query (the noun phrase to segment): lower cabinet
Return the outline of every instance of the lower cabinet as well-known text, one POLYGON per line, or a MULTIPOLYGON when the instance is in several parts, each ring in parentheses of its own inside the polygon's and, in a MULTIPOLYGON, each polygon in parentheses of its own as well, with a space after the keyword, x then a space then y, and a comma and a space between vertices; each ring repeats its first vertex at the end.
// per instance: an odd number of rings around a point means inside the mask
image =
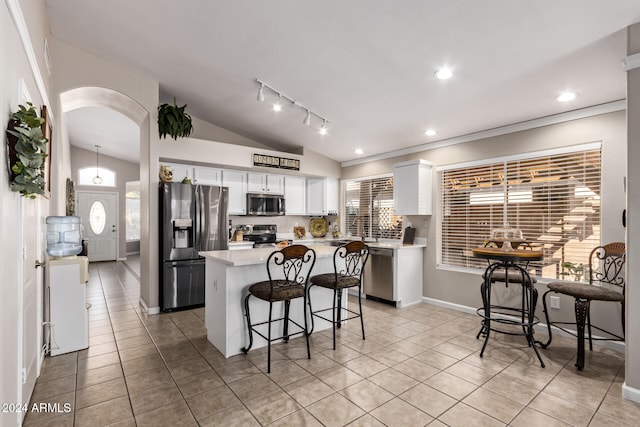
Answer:
POLYGON ((54 356, 89 348, 89 330, 88 307, 86 301, 86 284, 88 267, 86 257, 68 258, 52 259, 48 261, 47 272, 47 279, 49 310, 49 321, 51 325, 51 356, 54 356))

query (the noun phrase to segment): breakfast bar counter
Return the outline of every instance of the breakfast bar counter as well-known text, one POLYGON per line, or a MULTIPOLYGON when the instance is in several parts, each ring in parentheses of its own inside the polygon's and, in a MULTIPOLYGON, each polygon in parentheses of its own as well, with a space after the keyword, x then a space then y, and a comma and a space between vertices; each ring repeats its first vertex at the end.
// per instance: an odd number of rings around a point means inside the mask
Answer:
MULTIPOLYGON (((262 280, 268 280, 265 261, 276 248, 259 248, 247 250, 226 250, 202 252, 198 253, 206 259, 205 274, 205 324, 208 339, 226 358, 241 353, 241 348, 248 344, 248 333, 244 314, 243 303, 249 285, 262 280)), ((316 245, 312 247, 316 253, 316 261, 311 275, 333 272, 333 255, 336 248, 322 245, 316 245)), ((333 292, 315 285, 311 290, 310 297, 315 307, 331 307, 333 303, 333 292)), ((250 302, 252 319, 268 319, 268 305, 255 300, 250 302)), ((291 302, 291 318, 302 325, 304 321, 302 298, 291 302)), ((314 331, 331 328, 331 323, 323 321, 316 321, 314 331)), ((253 348, 258 348, 266 345, 266 340, 254 335, 253 348)), ((274 318, 284 307, 279 303, 274 306, 274 318)), ((274 328, 279 326, 277 321, 274 328)))

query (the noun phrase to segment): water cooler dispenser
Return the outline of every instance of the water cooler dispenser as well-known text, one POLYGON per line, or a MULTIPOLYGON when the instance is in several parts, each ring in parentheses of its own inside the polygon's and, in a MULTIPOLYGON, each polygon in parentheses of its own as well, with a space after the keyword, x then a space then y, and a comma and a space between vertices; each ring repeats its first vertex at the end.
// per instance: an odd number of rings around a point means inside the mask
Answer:
POLYGON ((83 256, 77 256, 82 250, 82 246, 80 226, 80 218, 73 216, 51 216, 46 219, 47 230, 46 234, 47 242, 47 253, 49 257, 47 264, 47 292, 49 308, 49 317, 48 322, 50 327, 49 342, 50 354, 53 356, 89 348, 88 311, 88 305, 86 301, 86 284, 88 280, 88 258, 83 256))

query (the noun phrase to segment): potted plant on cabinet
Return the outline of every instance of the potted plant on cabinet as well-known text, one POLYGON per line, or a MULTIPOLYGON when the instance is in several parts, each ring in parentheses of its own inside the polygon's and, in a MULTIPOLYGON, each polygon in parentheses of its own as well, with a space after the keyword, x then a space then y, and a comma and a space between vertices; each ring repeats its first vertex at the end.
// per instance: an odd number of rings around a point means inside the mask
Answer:
POLYGON ((12 113, 7 130, 7 141, 9 148, 9 154, 8 158, 11 172, 11 190, 21 193, 24 197, 33 199, 39 194, 43 194, 45 186, 44 169, 44 161, 47 156, 47 144, 48 140, 43 134, 41 126, 45 121, 38 114, 32 104, 28 102, 26 107, 19 104, 19 110, 12 113))
POLYGON ((158 108, 158 120, 159 138, 165 138, 167 134, 175 140, 179 137, 187 137, 191 134, 193 127, 190 115, 185 112, 186 104, 180 107, 177 106, 175 96, 173 105, 165 103, 160 105, 158 108))

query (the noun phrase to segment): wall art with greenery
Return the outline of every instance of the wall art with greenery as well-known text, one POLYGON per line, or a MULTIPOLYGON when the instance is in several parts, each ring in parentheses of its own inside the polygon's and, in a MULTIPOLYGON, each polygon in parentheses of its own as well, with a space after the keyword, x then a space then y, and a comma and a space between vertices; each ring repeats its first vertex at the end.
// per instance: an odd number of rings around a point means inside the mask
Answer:
POLYGON ((44 195, 49 176, 45 177, 46 161, 49 149, 49 140, 43 133, 43 128, 49 130, 48 126, 44 118, 39 116, 37 111, 31 103, 27 102, 27 106, 19 105, 19 110, 12 113, 7 129, 8 160, 10 171, 11 190, 21 193, 24 197, 33 199, 38 195, 44 195))

